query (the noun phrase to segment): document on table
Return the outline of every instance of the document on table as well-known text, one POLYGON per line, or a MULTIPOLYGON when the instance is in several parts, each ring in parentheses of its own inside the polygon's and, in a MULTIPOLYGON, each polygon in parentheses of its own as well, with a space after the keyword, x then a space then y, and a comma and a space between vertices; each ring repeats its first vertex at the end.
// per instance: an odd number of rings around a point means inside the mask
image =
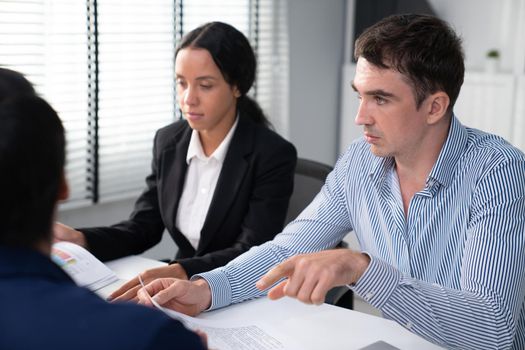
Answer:
POLYGON ((60 242, 53 244, 51 258, 58 265, 79 285, 87 288, 93 291, 100 289, 118 280, 116 274, 88 251, 81 246, 68 242, 60 242))
MULTIPOLYGON (((290 339, 276 328, 266 323, 260 323, 254 322, 250 324, 241 325, 229 320, 222 322, 211 320, 201 319, 194 317, 188 316, 179 312, 162 307, 155 300, 149 297, 154 306, 165 313, 169 316, 180 321, 189 329, 202 331, 208 335, 208 346, 210 349, 231 350, 249 350, 253 349, 262 350, 272 350, 277 349, 281 350, 294 349, 301 349, 300 345, 290 339)), ((144 285, 139 275, 140 284, 144 285)))
POLYGON ((257 349, 261 350, 288 349, 297 349, 301 348, 298 344, 293 342, 284 335, 268 325, 254 323, 247 325, 239 325, 229 321, 221 322, 191 317, 175 311, 160 307, 158 307, 172 318, 179 320, 188 328, 194 330, 200 330, 206 333, 208 337, 208 345, 210 349, 232 350, 257 349))

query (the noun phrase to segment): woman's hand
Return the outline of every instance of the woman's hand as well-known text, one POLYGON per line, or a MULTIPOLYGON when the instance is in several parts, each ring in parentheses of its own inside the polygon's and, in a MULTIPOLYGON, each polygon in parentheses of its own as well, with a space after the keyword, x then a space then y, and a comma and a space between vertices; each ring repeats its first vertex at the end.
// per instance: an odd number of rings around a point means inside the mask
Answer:
POLYGON ((83 233, 72 228, 59 222, 55 222, 53 226, 53 234, 54 242, 67 241, 81 246, 87 249, 87 244, 86 239, 83 233))

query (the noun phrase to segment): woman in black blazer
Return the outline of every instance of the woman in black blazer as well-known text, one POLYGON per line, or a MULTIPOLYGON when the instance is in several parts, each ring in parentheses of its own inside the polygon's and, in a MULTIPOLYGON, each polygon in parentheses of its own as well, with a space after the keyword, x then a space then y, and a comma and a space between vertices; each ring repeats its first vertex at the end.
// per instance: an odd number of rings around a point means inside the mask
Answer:
MULTIPOLYGON (((136 202, 134 210, 129 219, 109 227, 83 228, 76 230, 61 224, 55 225, 54 232, 56 240, 67 240, 85 246, 100 259, 107 260, 142 252, 158 243, 166 228, 179 248, 173 261, 168 266, 145 271, 140 275, 146 282, 161 277, 189 278, 194 274, 222 266, 251 247, 272 239, 282 229, 293 186, 296 151, 293 145, 268 128, 268 122, 257 103, 246 95, 255 80, 256 64, 255 55, 246 37, 232 26, 218 22, 211 22, 192 31, 185 36, 176 51, 175 60, 178 104, 185 118, 161 129, 156 133, 153 151, 152 172, 146 179, 147 187, 136 202), (210 178, 212 192, 200 205, 200 181, 210 174, 218 174, 210 178), (195 234, 194 223, 197 223, 197 238, 195 234)), ((140 285, 136 277, 114 293, 112 298, 133 299, 140 285)))

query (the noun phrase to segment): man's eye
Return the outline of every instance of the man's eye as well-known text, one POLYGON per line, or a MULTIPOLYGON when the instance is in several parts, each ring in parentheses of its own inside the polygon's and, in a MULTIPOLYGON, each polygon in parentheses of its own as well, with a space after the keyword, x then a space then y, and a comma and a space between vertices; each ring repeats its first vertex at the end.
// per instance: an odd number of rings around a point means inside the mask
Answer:
POLYGON ((382 105, 386 103, 387 101, 386 99, 380 96, 375 96, 376 103, 379 105, 382 105))

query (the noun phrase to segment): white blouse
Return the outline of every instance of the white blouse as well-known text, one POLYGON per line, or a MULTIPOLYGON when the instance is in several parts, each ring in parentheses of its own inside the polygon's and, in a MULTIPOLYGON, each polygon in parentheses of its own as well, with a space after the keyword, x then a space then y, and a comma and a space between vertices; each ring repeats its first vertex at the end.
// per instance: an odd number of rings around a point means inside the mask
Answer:
POLYGON ((188 167, 182 194, 179 204, 176 217, 176 226, 180 231, 189 241, 196 250, 200 240, 201 232, 217 183, 223 164, 226 155, 238 122, 238 116, 230 130, 217 149, 208 157, 204 153, 198 132, 193 129, 187 153, 186 160, 188 167))

